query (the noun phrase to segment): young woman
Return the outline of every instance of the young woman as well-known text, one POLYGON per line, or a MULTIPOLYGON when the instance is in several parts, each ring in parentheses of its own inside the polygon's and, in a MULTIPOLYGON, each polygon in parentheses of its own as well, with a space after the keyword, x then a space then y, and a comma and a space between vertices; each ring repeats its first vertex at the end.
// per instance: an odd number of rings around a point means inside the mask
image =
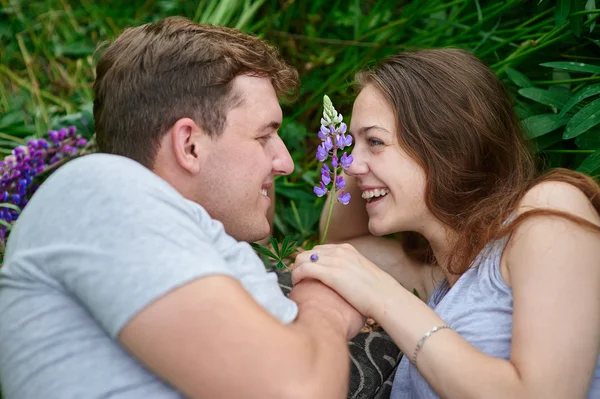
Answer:
POLYGON ((349 207, 336 206, 329 237, 330 242, 348 242, 352 244, 318 246, 298 256, 292 279, 315 278, 330 286, 366 316, 376 319, 405 354, 396 372, 391 398, 600 398, 600 188, 592 179, 576 172, 560 169, 538 175, 507 93, 492 71, 472 55, 460 50, 442 49, 404 53, 391 57, 376 68, 357 75, 360 91, 354 105, 350 129, 355 141, 354 161, 347 171, 354 195, 349 207), (399 232, 416 232, 427 240, 432 255, 427 265, 407 256, 396 240, 380 237, 399 232))

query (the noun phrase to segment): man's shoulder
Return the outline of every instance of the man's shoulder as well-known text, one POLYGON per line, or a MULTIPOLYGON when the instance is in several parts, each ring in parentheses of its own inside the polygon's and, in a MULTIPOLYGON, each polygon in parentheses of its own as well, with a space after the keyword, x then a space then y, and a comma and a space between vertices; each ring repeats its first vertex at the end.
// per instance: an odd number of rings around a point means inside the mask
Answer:
POLYGON ((113 183, 116 181, 137 180, 160 181, 161 179, 154 173, 139 163, 129 158, 116 155, 100 153, 94 153, 70 161, 52 174, 48 180, 83 180, 92 184, 97 183, 113 183))
MULTIPOLYGON (((109 154, 97 153, 84 156, 70 161, 58 169, 42 184, 35 196, 39 198, 37 202, 70 202, 77 203, 83 201, 86 207, 92 203, 116 202, 133 203, 154 198, 161 198, 163 202, 181 202, 185 199, 166 181, 139 163, 129 158, 109 154), (96 199, 90 203, 90 198, 96 199)), ((28 207, 32 206, 31 202, 28 207)))

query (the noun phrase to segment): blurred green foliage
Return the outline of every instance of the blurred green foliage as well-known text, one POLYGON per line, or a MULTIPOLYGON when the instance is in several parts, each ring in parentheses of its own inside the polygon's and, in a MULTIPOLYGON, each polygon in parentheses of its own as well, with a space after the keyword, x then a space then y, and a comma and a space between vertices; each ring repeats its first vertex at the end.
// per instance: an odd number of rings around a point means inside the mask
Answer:
POLYGON ((351 115, 353 74, 360 68, 371 65, 386 56, 407 49, 454 46, 467 49, 483 59, 506 84, 514 98, 516 109, 539 155, 548 166, 562 166, 593 174, 600 172, 600 43, 596 21, 600 13, 594 0, 513 0, 499 1, 465 0, 442 1, 362 0, 199 0, 133 0, 126 2, 111 0, 0 0, 0 153, 6 154, 30 136, 43 136, 48 130, 73 123, 93 134, 92 89, 97 45, 106 40, 112 40, 126 27, 156 20, 171 15, 182 15, 197 21, 236 27, 264 38, 277 46, 287 60, 300 71, 302 87, 300 100, 284 107, 285 122, 280 132, 297 164, 294 174, 278 178, 275 226, 276 237, 289 235, 300 243, 309 244, 317 238, 318 221, 323 200, 312 195, 312 187, 318 179, 315 153, 323 93, 328 94, 347 121, 351 115), (81 124, 82 118, 89 122, 87 127, 81 124))

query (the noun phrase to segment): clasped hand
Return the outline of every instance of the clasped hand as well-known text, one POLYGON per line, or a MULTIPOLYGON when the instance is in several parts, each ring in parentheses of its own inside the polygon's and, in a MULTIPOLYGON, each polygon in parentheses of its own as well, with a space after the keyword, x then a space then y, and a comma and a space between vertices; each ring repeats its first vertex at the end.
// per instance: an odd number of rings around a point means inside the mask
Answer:
POLYGON ((377 310, 381 308, 386 297, 402 287, 392 277, 362 255, 350 244, 328 244, 314 247, 311 251, 303 252, 297 256, 292 275, 293 284, 297 284, 302 280, 312 278, 320 281, 334 290, 364 316, 376 318, 377 310))

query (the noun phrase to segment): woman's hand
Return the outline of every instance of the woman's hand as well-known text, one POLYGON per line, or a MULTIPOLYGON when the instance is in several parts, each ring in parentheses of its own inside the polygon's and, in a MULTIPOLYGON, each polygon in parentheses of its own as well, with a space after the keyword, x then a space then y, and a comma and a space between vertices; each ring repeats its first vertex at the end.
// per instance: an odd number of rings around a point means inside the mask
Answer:
POLYGON ((389 298, 395 291, 405 289, 390 276, 362 255, 350 244, 329 244, 314 247, 311 251, 303 252, 297 256, 291 280, 296 284, 304 279, 310 278, 317 279, 334 290, 366 317, 375 317, 376 310, 380 309, 385 298, 389 298))

